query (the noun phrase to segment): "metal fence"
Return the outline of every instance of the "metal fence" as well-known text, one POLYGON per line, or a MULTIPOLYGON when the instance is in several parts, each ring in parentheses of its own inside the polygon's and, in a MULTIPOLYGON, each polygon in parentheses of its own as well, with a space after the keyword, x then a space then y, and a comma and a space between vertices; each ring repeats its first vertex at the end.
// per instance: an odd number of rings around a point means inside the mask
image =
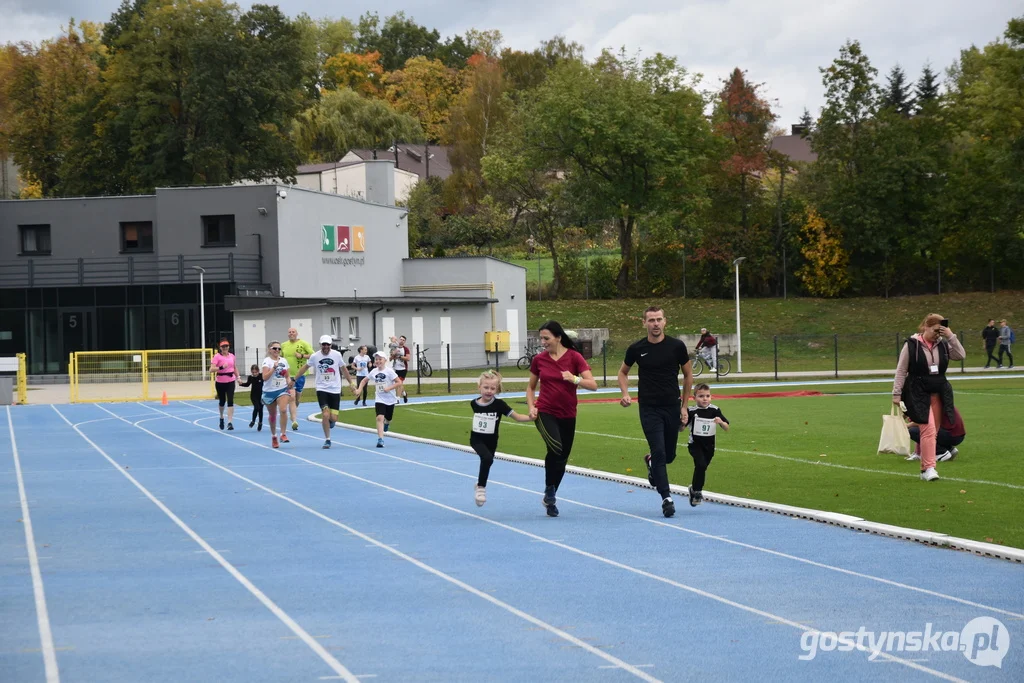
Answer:
POLYGON ((175 284, 198 283, 198 275, 193 266, 203 267, 207 282, 238 282, 255 284, 262 282, 262 264, 259 256, 229 254, 225 255, 176 255, 170 256, 132 255, 104 258, 50 259, 27 259, 0 264, 0 287, 96 286, 134 284, 175 284))
POLYGON ((72 353, 69 360, 70 398, 72 403, 159 400, 207 399, 214 397, 214 378, 208 367, 214 351, 203 349, 182 349, 178 350, 158 350, 92 351, 72 353))

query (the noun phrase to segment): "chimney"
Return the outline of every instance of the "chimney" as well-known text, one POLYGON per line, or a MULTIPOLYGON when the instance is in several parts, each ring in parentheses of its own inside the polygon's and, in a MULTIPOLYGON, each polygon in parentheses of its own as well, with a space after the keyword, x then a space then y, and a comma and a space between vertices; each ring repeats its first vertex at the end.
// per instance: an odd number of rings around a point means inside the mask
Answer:
POLYGON ((368 202, 382 205, 395 206, 395 167, 393 162, 382 160, 368 160, 363 162, 366 178, 366 190, 365 197, 368 202))
POLYGON ((791 134, 795 136, 802 136, 806 134, 806 126, 799 124, 791 124, 791 134))

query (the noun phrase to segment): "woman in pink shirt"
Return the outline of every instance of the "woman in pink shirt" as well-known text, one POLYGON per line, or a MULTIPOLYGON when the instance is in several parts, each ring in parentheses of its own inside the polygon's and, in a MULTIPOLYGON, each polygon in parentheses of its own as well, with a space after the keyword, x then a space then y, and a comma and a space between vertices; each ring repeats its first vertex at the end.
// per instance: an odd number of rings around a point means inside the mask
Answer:
POLYGON ((904 404, 907 417, 920 428, 921 480, 930 481, 939 479, 936 469, 936 448, 937 430, 945 413, 949 422, 954 422, 955 413, 952 388, 945 376, 949 361, 965 359, 965 351, 960 342, 948 327, 948 321, 938 314, 928 314, 921 323, 918 333, 908 338, 899 356, 892 395, 893 404, 904 404))
POLYGON ((237 372, 235 357, 230 351, 230 342, 226 339, 222 339, 219 345, 219 352, 212 357, 210 371, 216 373, 215 380, 216 393, 218 398, 220 419, 219 426, 222 431, 225 427, 224 411, 227 404, 227 430, 233 430, 234 394, 235 386, 239 376, 237 372))
POLYGON ((549 516, 558 517, 555 494, 563 478, 574 440, 577 402, 577 386, 593 391, 597 389, 597 384, 585 359, 576 349, 573 341, 557 321, 549 321, 539 328, 539 337, 543 351, 535 356, 531 363, 526 398, 530 418, 534 420, 547 448, 545 460, 545 490, 543 502, 549 516), (538 381, 543 385, 540 395, 535 399, 538 381))

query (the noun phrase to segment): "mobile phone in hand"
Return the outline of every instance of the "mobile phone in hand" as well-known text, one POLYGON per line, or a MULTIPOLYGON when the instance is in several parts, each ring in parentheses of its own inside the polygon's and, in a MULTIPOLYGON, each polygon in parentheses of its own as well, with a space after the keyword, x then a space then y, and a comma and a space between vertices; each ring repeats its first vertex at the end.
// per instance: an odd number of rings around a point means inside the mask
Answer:
POLYGON ((941 320, 940 321, 940 325, 946 328, 949 328, 950 322, 948 319, 943 319, 941 320))

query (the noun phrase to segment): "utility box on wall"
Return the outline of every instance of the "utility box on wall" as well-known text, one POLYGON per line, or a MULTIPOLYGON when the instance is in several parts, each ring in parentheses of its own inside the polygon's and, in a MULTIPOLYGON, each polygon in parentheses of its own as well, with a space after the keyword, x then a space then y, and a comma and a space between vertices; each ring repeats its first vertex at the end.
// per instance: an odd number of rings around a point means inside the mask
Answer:
POLYGON ((485 331, 484 335, 485 351, 494 353, 496 344, 498 352, 508 352, 510 349, 510 331, 485 331))

